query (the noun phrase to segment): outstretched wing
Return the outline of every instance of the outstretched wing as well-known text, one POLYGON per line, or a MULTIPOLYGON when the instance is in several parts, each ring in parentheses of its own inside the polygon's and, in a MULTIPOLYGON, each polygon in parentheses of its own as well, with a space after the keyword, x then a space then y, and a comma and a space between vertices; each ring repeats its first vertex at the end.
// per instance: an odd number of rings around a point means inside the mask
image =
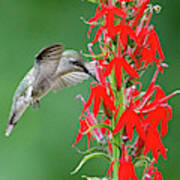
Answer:
POLYGON ((47 84, 48 83, 54 72, 55 72, 60 60, 62 52, 63 52, 63 45, 61 44, 54 44, 56 45, 52 45, 40 51, 40 52, 35 58, 35 80, 33 86, 35 88, 39 86, 42 82, 45 83, 46 83, 47 80, 47 84))
POLYGON ((83 81, 84 80, 89 78, 89 75, 85 74, 87 73, 81 72, 71 72, 66 74, 62 76, 61 76, 56 80, 54 85, 52 89, 54 91, 56 91, 66 87, 73 86, 83 81))
MULTIPOLYGON (((73 71, 75 72, 70 72, 66 74, 59 76, 57 76, 56 80, 52 89, 54 91, 56 91, 66 87, 73 86, 89 78, 90 77, 87 73, 78 71, 79 72, 73 71)), ((95 74, 94 69, 95 69, 94 66, 95 66, 94 62, 87 62, 86 64, 85 62, 85 67, 93 74, 95 74)))

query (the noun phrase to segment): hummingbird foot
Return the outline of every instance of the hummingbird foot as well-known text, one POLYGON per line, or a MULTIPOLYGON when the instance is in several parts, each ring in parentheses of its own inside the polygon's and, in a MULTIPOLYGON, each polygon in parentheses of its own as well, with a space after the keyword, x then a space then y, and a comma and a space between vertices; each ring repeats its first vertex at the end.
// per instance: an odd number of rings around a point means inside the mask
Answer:
POLYGON ((40 110, 40 102, 37 98, 35 101, 34 99, 31 103, 33 109, 36 109, 38 107, 40 110))
POLYGON ((37 103, 39 110, 40 108, 40 100, 36 100, 36 105, 37 103))

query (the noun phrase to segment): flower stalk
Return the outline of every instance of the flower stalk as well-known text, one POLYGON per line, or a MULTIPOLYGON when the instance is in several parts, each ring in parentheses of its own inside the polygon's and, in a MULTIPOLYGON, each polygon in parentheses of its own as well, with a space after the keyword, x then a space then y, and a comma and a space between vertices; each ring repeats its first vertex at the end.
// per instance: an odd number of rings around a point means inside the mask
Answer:
POLYGON ((100 180, 104 179, 109 180, 136 180, 140 179, 145 180, 162 180, 162 175, 158 170, 156 166, 159 156, 162 155, 164 159, 167 159, 167 152, 162 141, 168 130, 168 122, 172 117, 172 109, 168 102, 169 98, 180 92, 178 90, 166 96, 160 85, 157 84, 156 80, 158 75, 163 72, 167 65, 163 62, 165 58, 154 26, 150 24, 150 20, 154 13, 160 11, 160 5, 153 6, 149 0, 89 0, 97 5, 95 15, 86 22, 90 27, 87 35, 92 40, 88 46, 89 54, 85 53, 85 57, 90 57, 95 63, 95 71, 97 82, 93 82, 90 86, 90 95, 86 101, 81 97, 84 106, 80 118, 80 129, 73 147, 80 141, 83 135, 87 135, 87 145, 89 149, 88 153, 82 160, 75 172, 81 168, 89 159, 100 157, 108 157, 109 163, 109 169, 104 178, 92 178, 84 176, 89 180, 91 179, 100 180), (147 69, 155 65, 156 69, 155 73, 148 87, 144 92, 142 89, 143 85, 139 79, 147 69), (139 178, 134 171, 139 167, 144 167, 144 172, 139 178), (96 147, 91 151, 90 147, 92 141, 96 141, 96 147), (93 37, 91 31, 96 27, 98 29, 93 37), (100 51, 97 56, 94 51, 100 51))
MULTIPOLYGON (((120 152, 121 154, 120 147, 121 149, 121 144, 122 138, 121 140, 122 132, 123 131, 119 132, 116 136, 113 136, 112 142, 114 143, 113 146, 113 159, 116 160, 114 159, 119 159, 120 157, 120 152)), ((112 125, 113 130, 116 126, 118 117, 120 117, 124 110, 123 106, 120 106, 120 107, 117 117, 113 119, 112 124, 112 125)), ((119 163, 117 160, 114 165, 114 169, 113 174, 114 180, 118 180, 118 173, 119 167, 119 163)), ((120 92, 115 92, 121 95, 118 96, 121 98, 117 98, 118 102, 117 100, 117 105, 118 103, 123 104, 123 88, 121 88, 120 92)))

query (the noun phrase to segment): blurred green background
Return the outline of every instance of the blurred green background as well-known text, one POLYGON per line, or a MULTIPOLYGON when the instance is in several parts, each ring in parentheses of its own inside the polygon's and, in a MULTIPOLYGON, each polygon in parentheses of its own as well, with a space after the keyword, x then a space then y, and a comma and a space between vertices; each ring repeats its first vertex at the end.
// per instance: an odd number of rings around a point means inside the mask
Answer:
MULTIPOLYGON (((29 108, 23 116, 10 137, 6 138, 4 135, 8 120, 13 94, 19 82, 33 64, 34 56, 41 48, 54 43, 63 42, 66 48, 73 48, 79 51, 86 50, 87 39, 86 34, 88 27, 80 21, 80 16, 87 18, 91 17, 95 10, 95 6, 87 2, 82 2, 79 0, 0 0, 0 81, 1 85, 0 92, 0 180, 70 180, 68 179, 79 180, 82 174, 93 176, 97 175, 104 176, 107 169, 107 162, 99 159, 90 161, 77 175, 71 176, 70 173, 80 160, 81 156, 71 146, 75 139, 76 134, 78 130, 78 118, 82 109, 82 103, 73 99, 78 94, 82 94, 87 98, 90 80, 87 81, 75 87, 65 89, 57 93, 49 93, 46 97, 41 100, 41 110, 29 108)), ((162 12, 158 15, 154 15, 153 21, 159 34, 169 67, 159 79, 160 84, 165 88, 167 94, 180 87, 180 48, 179 44, 180 38, 179 34, 180 30, 180 1, 171 1, 165 0, 159 2, 163 7, 162 12)), ((180 113, 180 97, 170 99, 170 103, 174 109, 173 118, 169 123, 169 131, 163 142, 169 148, 167 162, 160 158, 159 163, 159 167, 162 171, 165 180, 176 180, 180 179, 179 169, 180 161, 180 123, 179 119, 180 113)), ((151 77, 145 75, 143 80, 149 82, 151 77)), ((84 142, 80 148, 85 149, 84 142)))

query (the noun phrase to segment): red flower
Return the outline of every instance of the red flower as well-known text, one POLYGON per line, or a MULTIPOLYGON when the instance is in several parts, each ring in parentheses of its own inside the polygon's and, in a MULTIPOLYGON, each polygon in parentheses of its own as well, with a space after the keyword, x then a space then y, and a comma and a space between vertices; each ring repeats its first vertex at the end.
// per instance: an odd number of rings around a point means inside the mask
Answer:
MULTIPOLYGON (((92 23, 95 23, 104 16, 105 16, 105 24, 101 26, 100 27, 97 31, 96 35, 92 43, 95 43, 99 38, 102 34, 103 32, 107 30, 108 36, 114 38, 114 37, 117 33, 117 31, 115 29, 114 22, 115 18, 114 16, 116 15, 124 18, 126 17, 126 13, 121 9, 116 7, 112 4, 111 0, 109 0, 109 2, 108 6, 105 6, 105 5, 101 3, 100 6, 97 7, 95 16, 91 18, 88 22, 91 24, 92 23), (100 8, 101 6, 101 10, 99 10, 100 8)), ((90 35, 90 31, 94 28, 96 26, 93 24, 90 26, 90 30, 88 33, 88 35, 90 35)))
POLYGON ((93 113, 95 117, 96 117, 99 111, 101 102, 103 102, 105 106, 111 110, 112 111, 116 110, 115 109, 115 106, 113 100, 109 95, 107 92, 106 87, 105 87, 101 85, 98 85, 94 87, 91 87, 91 93, 87 102, 84 106, 82 113, 90 106, 94 98, 94 100, 93 113))
POLYGON ((127 44, 128 36, 136 42, 136 44, 140 43, 138 42, 138 38, 135 32, 131 26, 124 21, 124 22, 121 23, 121 24, 114 27, 115 31, 115 34, 120 33, 120 41, 122 44, 122 45, 124 48, 125 49, 127 48, 127 44))
POLYGON ((133 27, 138 25, 139 21, 143 15, 145 10, 146 10, 147 6, 149 2, 149 0, 145 0, 141 1, 143 3, 138 5, 140 6, 138 7, 137 7, 134 13, 135 20, 134 18, 133 22, 133 26, 132 24, 133 27))
POLYGON ((118 173, 119 180, 138 180, 138 179, 135 173, 134 165, 132 164, 130 156, 129 155, 128 160, 120 160, 119 172, 118 173))
POLYGON ((135 169, 134 166, 131 161, 131 157, 128 155, 126 150, 125 149, 124 145, 123 143, 122 153, 121 153, 122 155, 120 160, 118 159, 114 159, 111 163, 108 171, 107 172, 107 176, 109 175, 111 180, 111 174, 114 168, 114 165, 117 160, 119 161, 119 162, 118 179, 121 180, 138 180, 138 179, 135 173, 135 169))
POLYGON ((124 69, 130 76, 134 77, 139 78, 139 76, 133 67, 131 67, 131 65, 122 57, 117 57, 113 58, 110 62, 105 68, 104 76, 107 77, 112 71, 114 68, 116 80, 117 82, 118 88, 121 87, 122 75, 122 69, 124 69))
POLYGON ((167 96, 160 86, 155 84, 159 70, 162 72, 165 66, 163 62, 164 56, 157 33, 155 31, 154 26, 150 25, 150 21, 153 13, 154 6, 148 5, 151 0, 141 0, 137 1, 131 0, 100 0, 100 4, 97 8, 94 16, 88 22, 90 26, 88 33, 88 37, 90 37, 92 28, 97 28, 95 36, 89 47, 90 56, 96 62, 95 67, 95 72, 98 83, 90 87, 91 91, 88 100, 84 104, 82 114, 86 112, 87 116, 84 120, 80 120, 80 129, 76 138, 74 145, 79 142, 85 132, 87 133, 87 146, 90 146, 91 134, 97 139, 97 143, 105 143, 101 147, 105 149, 112 159, 107 175, 111 176, 111 172, 117 173, 119 180, 138 180, 133 163, 142 161, 137 157, 142 154, 146 156, 150 151, 152 154, 152 160, 143 156, 146 162, 151 165, 145 168, 142 179, 147 180, 161 180, 163 179, 161 174, 154 165, 160 154, 166 159, 167 157, 165 147, 162 142, 162 138, 167 134, 169 121, 172 117, 172 109, 166 101, 180 91, 177 91, 167 96), (157 70, 149 86, 145 92, 141 92, 141 83, 136 81, 139 76, 148 66, 154 64, 157 66, 157 70), (91 49, 93 44, 99 40, 98 48, 100 48, 100 52, 97 50, 99 54, 95 55, 91 49), (120 106, 126 106, 122 113, 119 112, 120 106), (137 140, 133 141, 134 130, 136 131, 137 140), (99 111, 103 104, 103 114, 101 117, 99 111), (93 125, 92 132, 86 131, 93 125), (92 104, 92 114, 89 109, 92 104), (121 98, 124 102, 118 102, 121 98), (139 89, 135 87, 139 84, 139 89), (126 3, 131 1, 134 3, 126 3), (116 85, 113 84, 116 80, 116 85), (134 158, 132 162, 131 158, 134 158), (119 103, 120 105, 116 108, 119 103))
POLYGON ((154 173, 155 175, 153 179, 154 180, 163 180, 162 174, 158 171, 155 171, 154 173))
POLYGON ((137 131, 141 138, 142 136, 143 140, 145 138, 145 134, 143 129, 141 120, 137 113, 132 109, 131 108, 127 108, 120 117, 118 121, 114 130, 113 131, 113 135, 117 133, 123 128, 125 127, 126 129, 127 136, 128 136, 130 141, 132 140, 134 128, 135 127, 137 131))
POLYGON ((160 173, 156 167, 153 167, 154 163, 154 160, 149 167, 147 169, 147 173, 144 178, 144 180, 150 180, 154 174, 153 180, 163 180, 162 174, 160 173))
POLYGON ((150 150, 152 150, 153 158, 154 156, 155 160, 157 160, 159 155, 159 153, 161 153, 165 160, 167 158, 166 154, 166 150, 161 140, 159 133, 157 129, 153 129, 155 128, 151 126, 147 129, 147 133, 145 141, 145 147, 144 152, 145 156, 150 150))
POLYGON ((146 43, 143 48, 141 52, 141 57, 140 61, 144 61, 144 68, 146 68, 148 64, 152 64, 153 62, 154 61, 158 68, 162 71, 162 66, 161 68, 160 64, 164 59, 164 55, 160 44, 159 39, 154 29, 154 26, 153 28, 148 34, 148 38, 146 43), (158 51, 159 59, 156 57, 156 54, 158 51))
MULTIPOLYGON (((72 144, 73 147, 82 139, 83 135, 83 133, 87 131, 89 129, 89 125, 87 123, 86 119, 81 120, 80 118, 79 120, 80 124, 80 128, 75 141, 73 145, 72 144)), ((87 134, 87 146, 89 149, 90 145, 91 134, 89 131, 87 134)))
POLYGON ((144 122, 144 124, 151 124, 151 125, 153 128, 157 128, 159 123, 161 123, 161 135, 163 138, 166 134, 168 129, 168 124, 167 126, 168 121, 172 118, 172 110, 170 106, 168 105, 164 107, 159 107, 154 110, 152 110, 152 111, 148 113, 147 117, 144 122))
POLYGON ((124 113, 121 116, 113 132, 114 133, 119 132, 125 126, 127 134, 131 140, 133 131, 133 126, 135 126, 137 131, 140 136, 135 154, 136 155, 141 153, 143 146, 145 147, 144 154, 147 154, 152 149, 153 157, 157 160, 160 152, 166 160, 166 152, 165 148, 162 143, 158 130, 158 125, 161 124, 161 136, 163 137, 167 134, 168 127, 167 123, 172 117, 172 111, 171 107, 167 104, 167 100, 180 91, 176 91, 168 96, 165 96, 164 92, 160 86, 154 85, 158 74, 158 70, 157 70, 147 90, 140 100, 136 98, 140 95, 134 86, 127 90, 127 98, 129 105, 130 110, 126 109, 124 113), (141 128, 143 125, 143 129, 146 134, 144 140, 137 128, 137 122, 141 123, 141 128), (128 130, 128 125, 129 127, 130 130, 128 130), (139 120, 142 119, 142 122, 139 120))

